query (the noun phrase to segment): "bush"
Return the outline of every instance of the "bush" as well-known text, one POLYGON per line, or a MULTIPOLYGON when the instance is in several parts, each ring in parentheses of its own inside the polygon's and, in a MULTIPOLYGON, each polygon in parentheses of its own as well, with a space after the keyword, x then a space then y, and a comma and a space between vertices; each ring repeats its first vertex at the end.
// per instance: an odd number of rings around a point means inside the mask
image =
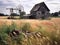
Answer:
POLYGON ((22 27, 22 31, 26 33, 27 32, 29 32, 30 26, 30 24, 29 23, 25 23, 22 27))
POLYGON ((17 27, 16 26, 13 22, 12 25, 8 26, 5 24, 4 23, 1 27, 0 25, 0 45, 8 45, 7 39, 9 35, 9 31, 10 32, 17 27))

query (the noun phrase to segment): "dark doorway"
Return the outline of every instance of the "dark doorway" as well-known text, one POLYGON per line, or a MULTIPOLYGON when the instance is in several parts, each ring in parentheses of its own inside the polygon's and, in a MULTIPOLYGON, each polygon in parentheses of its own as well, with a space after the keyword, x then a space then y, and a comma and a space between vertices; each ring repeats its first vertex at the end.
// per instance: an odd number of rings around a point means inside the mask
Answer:
POLYGON ((36 19, 36 16, 35 15, 31 15, 30 17, 29 15, 29 19, 36 19))

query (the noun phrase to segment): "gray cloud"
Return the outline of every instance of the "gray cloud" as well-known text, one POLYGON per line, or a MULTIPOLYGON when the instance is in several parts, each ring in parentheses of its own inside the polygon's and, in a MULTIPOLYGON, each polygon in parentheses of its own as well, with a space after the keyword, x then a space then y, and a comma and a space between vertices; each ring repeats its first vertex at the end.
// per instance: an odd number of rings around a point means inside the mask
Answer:
MULTIPOLYGON (((0 4, 0 10, 2 6, 3 8, 10 7, 15 7, 20 4, 23 5, 24 9, 28 14, 31 9, 35 4, 40 2, 44 0, 0 0, 0 2, 3 2, 1 3, 0 4)), ((1 11, 1 12, 5 12, 6 14, 6 9, 5 11, 1 11)))
POLYGON ((5 9, 7 7, 18 7, 19 4, 23 6, 25 11, 28 13, 29 13, 29 12, 33 7, 34 5, 43 1, 45 2, 48 7, 51 11, 52 12, 59 11, 60 9, 60 0, 0 0, 0 12, 8 13, 10 12, 5 9), (1 9, 2 7, 4 10, 4 11, 1 9))
POLYGON ((60 0, 50 0, 52 1, 46 0, 46 3, 49 8, 51 11, 49 12, 55 12, 60 10, 59 8, 60 8, 59 4, 60 6, 60 0))

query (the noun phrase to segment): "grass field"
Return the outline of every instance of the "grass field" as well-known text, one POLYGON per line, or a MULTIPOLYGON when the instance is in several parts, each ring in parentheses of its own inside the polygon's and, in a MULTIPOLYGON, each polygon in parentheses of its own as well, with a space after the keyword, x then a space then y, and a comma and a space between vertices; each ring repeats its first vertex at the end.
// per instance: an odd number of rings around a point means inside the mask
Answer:
MULTIPOLYGON (((10 16, 0 16, 0 19, 6 19, 10 16)), ((14 16, 14 18, 19 18, 19 16, 14 16)))
POLYGON ((17 20, 11 19, 0 19, 0 45, 60 45, 60 18, 51 18, 51 20, 45 20, 31 19, 21 19, 17 20), (26 34, 23 32, 17 37, 17 39, 14 38, 16 37, 10 37, 7 33, 6 31, 10 32, 7 30, 11 30, 15 28, 17 30, 27 31, 31 32, 26 34), (2 37, 2 38, 1 39, 1 37, 2 37))

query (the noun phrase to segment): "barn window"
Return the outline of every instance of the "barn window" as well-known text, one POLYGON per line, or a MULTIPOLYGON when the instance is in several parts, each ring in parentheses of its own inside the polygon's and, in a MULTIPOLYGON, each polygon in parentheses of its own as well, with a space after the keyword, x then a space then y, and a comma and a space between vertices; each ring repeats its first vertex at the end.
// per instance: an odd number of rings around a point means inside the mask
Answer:
POLYGON ((39 11, 38 10, 37 15, 40 15, 42 13, 39 11))
POLYGON ((42 14, 45 14, 45 11, 42 11, 42 14))
POLYGON ((39 12, 38 14, 40 14, 39 12))

